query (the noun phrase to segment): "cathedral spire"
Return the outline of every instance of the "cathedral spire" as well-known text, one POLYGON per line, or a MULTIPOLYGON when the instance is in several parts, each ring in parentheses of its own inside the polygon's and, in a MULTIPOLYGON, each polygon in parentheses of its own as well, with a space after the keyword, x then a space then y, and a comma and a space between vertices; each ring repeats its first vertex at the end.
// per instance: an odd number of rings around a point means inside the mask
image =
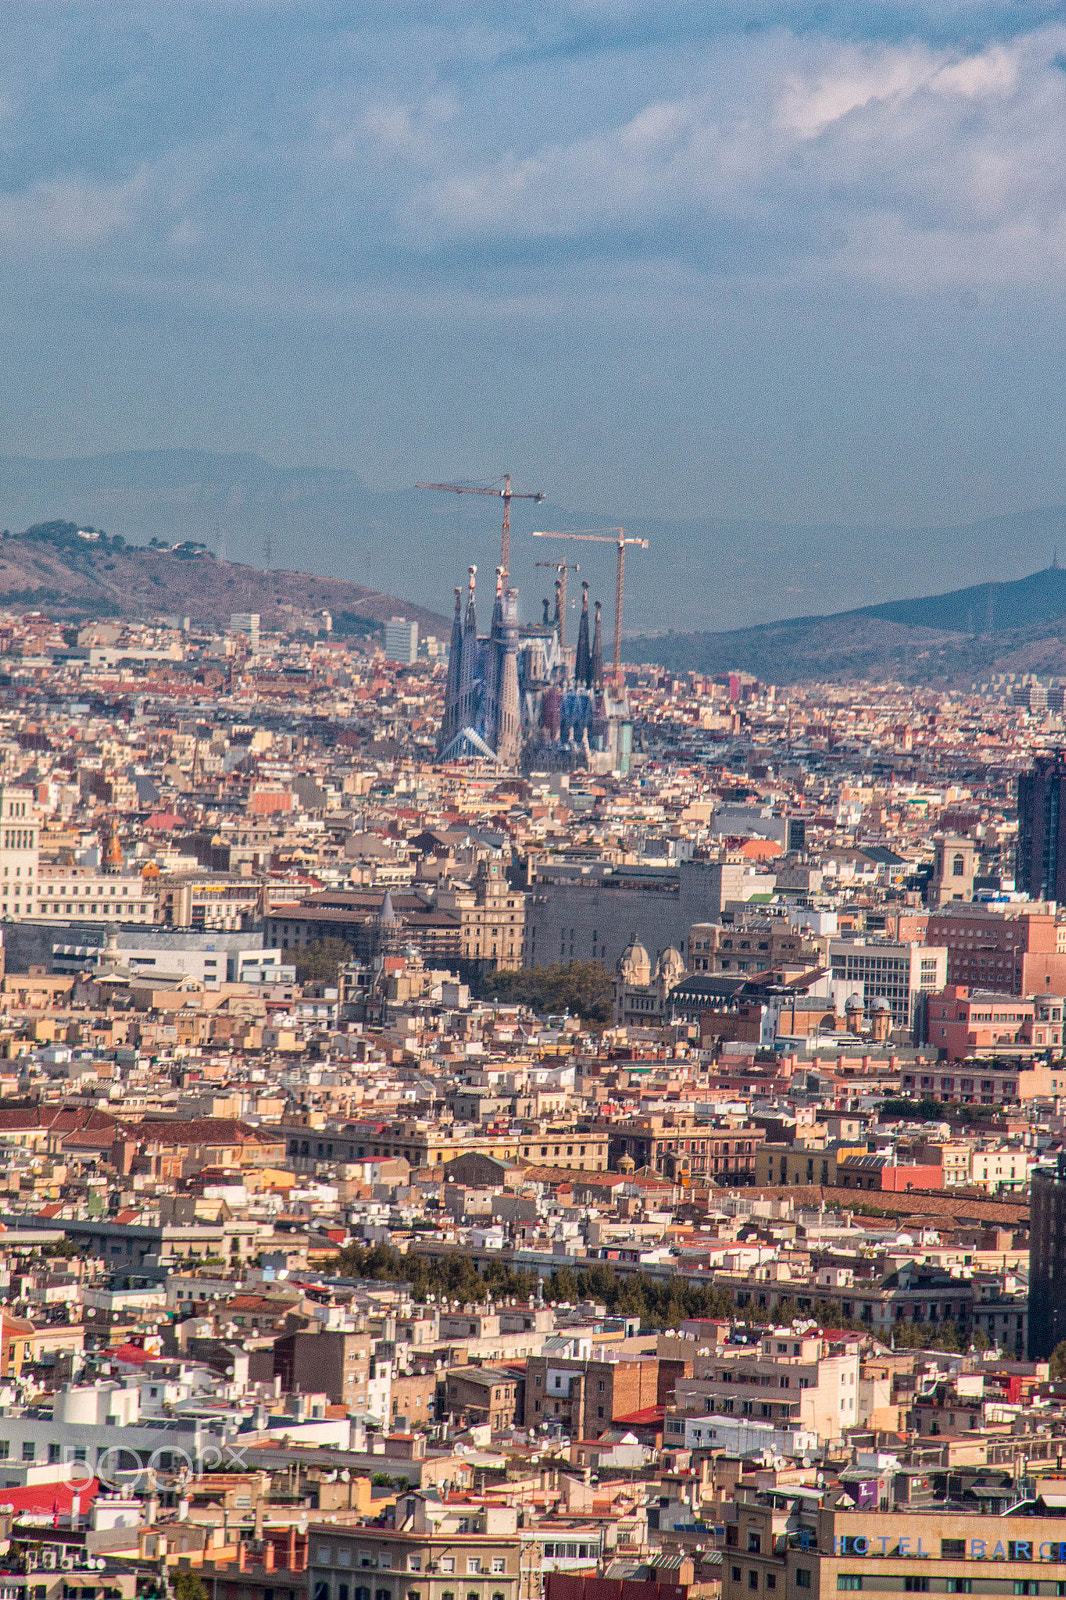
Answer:
POLYGON ((598 691, 603 689, 603 659, 601 629, 601 603, 597 600, 595 604, 595 615, 591 662, 591 686, 598 691))
POLYGON ((451 632, 444 709, 439 745, 440 751, 444 750, 458 729, 463 634, 462 619, 462 590, 458 585, 455 589, 454 613, 451 632))
POLYGON ((459 682, 459 703, 457 719, 457 730, 471 725, 476 711, 476 687, 478 672, 478 649, 475 595, 476 566, 469 567, 468 594, 462 642, 459 682))
POLYGON ((589 636, 589 585, 587 581, 582 581, 582 608, 579 626, 575 662, 575 681, 578 686, 590 687, 592 670, 589 636))

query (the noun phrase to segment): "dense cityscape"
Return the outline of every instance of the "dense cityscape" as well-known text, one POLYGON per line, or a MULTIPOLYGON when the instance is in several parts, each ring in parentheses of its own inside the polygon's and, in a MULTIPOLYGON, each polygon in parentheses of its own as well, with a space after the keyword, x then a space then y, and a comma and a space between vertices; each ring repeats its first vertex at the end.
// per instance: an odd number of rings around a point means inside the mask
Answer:
POLYGON ((0 1190, 0 1558, 4 1600, 745 1600, 854 1590, 1061 1595, 1066 1544, 1066 777, 1063 689, 1027 673, 940 689, 882 681, 769 684, 740 671, 704 676, 604 658, 599 611, 585 587, 568 642, 566 591, 526 626, 501 564, 489 632, 479 636, 473 568, 449 637, 424 636, 408 617, 343 636, 326 610, 293 613, 281 631, 246 611, 221 628, 180 616, 75 621, 10 609, 0 620, 0 1190))

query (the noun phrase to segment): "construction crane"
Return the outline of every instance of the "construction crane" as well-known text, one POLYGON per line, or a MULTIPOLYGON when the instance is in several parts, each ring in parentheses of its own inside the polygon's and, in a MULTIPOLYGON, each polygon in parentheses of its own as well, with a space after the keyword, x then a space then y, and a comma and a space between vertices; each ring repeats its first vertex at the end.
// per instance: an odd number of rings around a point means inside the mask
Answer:
POLYGON ((567 571, 580 572, 580 565, 553 561, 538 561, 533 564, 538 568, 542 567, 556 570, 559 575, 559 638, 560 650, 565 650, 566 640, 567 571))
POLYGON ((502 498, 504 504, 501 547, 501 567, 504 574, 509 574, 510 535, 510 510, 512 498, 525 499, 541 502, 546 498, 543 492, 520 493, 511 490, 511 476, 508 472, 504 477, 502 488, 438 483, 417 483, 415 487, 453 492, 460 495, 465 494, 490 495, 502 498))
POLYGON ((617 551, 616 600, 614 623, 613 673, 616 693, 620 696, 623 688, 621 666, 621 631, 624 589, 625 549, 626 545, 634 545, 646 550, 649 546, 646 539, 625 536, 622 528, 608 530, 533 531, 534 538, 553 537, 571 540, 615 543, 617 551))

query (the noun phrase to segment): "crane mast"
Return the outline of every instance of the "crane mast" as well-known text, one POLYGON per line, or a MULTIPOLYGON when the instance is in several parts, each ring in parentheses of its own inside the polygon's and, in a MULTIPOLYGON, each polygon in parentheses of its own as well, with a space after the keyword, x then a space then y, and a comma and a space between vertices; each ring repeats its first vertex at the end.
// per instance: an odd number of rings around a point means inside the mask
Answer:
POLYGON ((555 531, 533 531, 533 538, 549 537, 580 541, 614 543, 617 550, 616 595, 614 629, 613 674, 616 694, 621 697, 623 687, 621 665, 621 633, 624 593, 625 549, 627 545, 637 546, 646 550, 649 546, 647 539, 625 536, 622 528, 602 532, 593 530, 555 531))

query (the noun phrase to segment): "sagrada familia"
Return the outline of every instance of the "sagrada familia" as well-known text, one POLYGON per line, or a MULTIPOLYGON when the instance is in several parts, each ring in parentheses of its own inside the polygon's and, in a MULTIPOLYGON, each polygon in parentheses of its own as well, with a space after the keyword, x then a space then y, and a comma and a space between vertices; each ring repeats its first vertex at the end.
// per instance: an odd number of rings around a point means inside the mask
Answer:
POLYGON ((595 602, 595 621, 590 641, 589 585, 582 583, 582 606, 575 652, 563 647, 565 621, 560 601, 561 583, 557 581, 554 616, 545 598, 542 623, 532 625, 518 623, 518 591, 505 585, 504 569, 497 567, 494 608, 488 636, 478 637, 475 598, 476 568, 470 567, 464 616, 461 588, 456 588, 444 714, 437 752, 441 760, 488 759, 508 767, 543 770, 566 770, 587 765, 598 770, 628 769, 631 749, 631 723, 627 699, 604 679, 600 603, 595 602))

